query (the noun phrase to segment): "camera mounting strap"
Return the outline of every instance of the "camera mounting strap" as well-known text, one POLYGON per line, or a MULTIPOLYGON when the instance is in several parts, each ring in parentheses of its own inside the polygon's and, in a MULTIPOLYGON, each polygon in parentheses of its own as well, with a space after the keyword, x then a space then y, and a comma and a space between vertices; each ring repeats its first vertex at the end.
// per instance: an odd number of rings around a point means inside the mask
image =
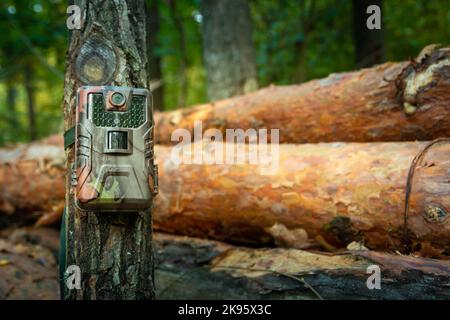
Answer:
POLYGON ((70 147, 75 143, 75 126, 74 126, 70 128, 64 133, 64 148, 65 150, 70 147))

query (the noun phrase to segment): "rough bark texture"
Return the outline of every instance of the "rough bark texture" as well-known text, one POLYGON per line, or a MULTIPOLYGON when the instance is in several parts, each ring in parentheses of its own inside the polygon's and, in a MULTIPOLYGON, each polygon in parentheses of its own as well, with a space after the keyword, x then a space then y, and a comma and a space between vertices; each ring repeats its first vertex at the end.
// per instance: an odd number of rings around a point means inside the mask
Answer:
POLYGON ((305 84, 279 87, 269 87, 254 93, 187 109, 155 114, 156 128, 156 142, 163 144, 171 144, 171 133, 178 128, 184 128, 193 131, 195 120, 202 121, 203 129, 216 128, 221 130, 239 128, 245 129, 254 128, 280 129, 280 142, 289 143, 344 141, 350 142, 427 140, 450 135, 450 48, 437 49, 432 47, 426 47, 415 61, 399 63, 388 63, 368 69, 352 72, 333 74, 324 79, 311 81, 305 84))
MULTIPOLYGON (((216 238, 228 241, 301 248, 318 247, 333 251, 353 241, 365 241, 365 245, 371 248, 403 249, 406 243, 414 251, 425 256, 436 257, 448 255, 450 246, 450 222, 448 215, 450 208, 448 161, 450 143, 434 144, 416 168, 413 180, 409 211, 405 220, 404 211, 405 187, 412 158, 424 148, 424 143, 410 143, 325 144, 297 146, 293 145, 280 145, 280 169, 274 176, 261 176, 259 167, 252 165, 175 165, 170 158, 171 148, 157 146, 155 150, 160 168, 161 190, 155 204, 155 222, 159 229, 174 233, 216 238)), ((26 215, 0 215, 5 221, 15 216, 38 220, 37 225, 48 225, 60 220, 64 188, 63 177, 64 173, 61 137, 53 137, 40 144, 32 144, 0 153, 0 207, 3 212, 26 212, 26 215)))
POLYGON ((382 6, 383 0, 352 0, 353 12, 353 28, 355 48, 356 67, 369 67, 383 62, 385 53, 383 33, 383 28, 384 26, 381 22, 381 29, 368 29, 367 24, 367 19, 374 13, 368 14, 367 12, 367 8, 372 5, 376 5, 381 9, 380 16, 381 21, 383 16, 382 6))
MULTIPOLYGON (((153 281, 151 235, 151 212, 139 212, 123 214, 113 213, 108 214, 91 212, 85 213, 76 210, 73 201, 74 194, 70 182, 70 175, 66 177, 67 233, 67 264, 80 266, 82 274, 82 289, 65 292, 68 299, 150 299, 154 296, 153 281)), ((64 104, 65 128, 68 129, 74 125, 75 117, 75 102, 76 90, 82 85, 85 78, 91 81, 87 84, 105 84, 145 88, 148 86, 147 37, 147 18, 144 0, 131 0, 109 1, 93 0, 77 2, 86 14, 81 30, 74 30, 71 36, 66 65, 64 104), (84 74, 84 79, 76 72, 79 61, 84 74)), ((74 147, 67 150, 67 168, 69 171, 74 158, 74 147)))
POLYGON ((201 0, 201 10, 203 18, 202 26, 203 44, 203 55, 207 78, 207 92, 210 100, 222 99, 249 92, 257 89, 257 79, 254 48, 252 38, 252 25, 248 1, 244 0, 230 0, 226 1, 218 0, 201 0))

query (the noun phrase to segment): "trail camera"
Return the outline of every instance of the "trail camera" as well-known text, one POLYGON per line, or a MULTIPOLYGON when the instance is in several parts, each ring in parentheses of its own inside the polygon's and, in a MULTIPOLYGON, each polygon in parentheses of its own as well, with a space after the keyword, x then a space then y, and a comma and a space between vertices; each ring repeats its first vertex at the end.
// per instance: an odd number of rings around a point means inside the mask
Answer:
POLYGON ((151 205, 153 196, 157 193, 157 168, 154 164, 153 151, 153 119, 151 95, 148 90, 124 87, 100 86, 83 86, 77 92, 76 124, 75 131, 75 163, 74 168, 75 198, 77 207, 82 210, 97 211, 138 211, 148 209, 151 205))

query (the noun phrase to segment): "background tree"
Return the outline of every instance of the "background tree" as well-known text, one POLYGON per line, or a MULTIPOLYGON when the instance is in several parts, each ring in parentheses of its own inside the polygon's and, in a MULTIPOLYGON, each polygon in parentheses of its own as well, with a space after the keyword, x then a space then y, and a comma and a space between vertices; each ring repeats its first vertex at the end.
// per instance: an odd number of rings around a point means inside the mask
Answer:
MULTIPOLYGON (((67 43, 66 13, 67 3, 62 0, 5 0, 0 3, 0 29, 4 31, 0 40, 0 145, 30 140, 28 102, 23 77, 26 63, 31 63, 34 73, 33 84, 34 90, 36 131, 38 138, 63 131, 60 107, 63 85, 64 62, 67 43), (15 109, 11 109, 8 99, 15 90, 15 109)), ((248 0, 253 28, 253 39, 257 81, 260 87, 272 84, 284 84, 324 77, 330 73, 352 70, 358 68, 355 61, 356 50, 352 0, 288 0, 270 1, 248 0), (306 33, 302 26, 304 19, 309 20, 311 25, 306 33)), ((204 59, 202 35, 205 19, 201 12, 201 0, 190 0, 176 1, 176 13, 179 22, 176 26, 167 0, 146 0, 151 6, 157 1, 159 18, 159 31, 152 27, 149 31, 157 33, 157 41, 155 35, 148 37, 150 47, 149 58, 155 60, 150 71, 152 86, 162 84, 155 92, 155 106, 164 104, 164 109, 173 109, 183 105, 187 106, 207 102, 207 80, 204 59), (180 49, 180 25, 184 33, 186 49, 183 54, 180 49), (188 83, 182 100, 183 83, 188 83), (163 103, 159 103, 159 92, 163 97, 163 103), (162 75, 158 76, 158 64, 162 75), (161 78, 162 82, 152 81, 161 78)), ((447 43, 450 38, 450 17, 448 13, 448 0, 402 0, 383 0, 382 15, 383 20, 385 60, 398 61, 413 57, 425 46, 432 43, 447 43)), ((225 27, 236 22, 233 15, 224 19, 225 27)), ((158 20, 149 17, 151 24, 158 20)), ((226 66, 232 69, 233 64, 226 66)))
POLYGON ((308 36, 314 27, 315 22, 317 18, 316 13, 317 15, 316 1, 312 0, 300 0, 299 5, 300 3, 299 31, 296 36, 294 44, 295 50, 295 59, 293 77, 293 83, 299 83, 305 81, 306 77, 307 68, 306 63, 306 52, 307 40, 308 36))
MULTIPOLYGON (((81 270, 81 290, 72 290, 64 293, 67 299, 150 299, 154 297, 151 212, 110 213, 100 212, 81 212, 74 206, 74 191, 68 176, 66 183, 66 218, 65 225, 67 246, 66 257, 67 265, 78 265, 81 270)), ((73 127, 75 119, 75 102, 77 89, 84 84, 98 84, 147 88, 149 81, 149 72, 147 40, 148 19, 144 0, 125 0, 115 1, 92 0, 76 2, 87 15, 81 30, 73 30, 67 56, 64 99, 63 105, 66 130, 73 127), (81 71, 86 69, 90 70, 89 75, 81 71), (90 74, 95 74, 96 78, 91 78, 90 74), (102 56, 97 55, 102 51, 102 56)), ((67 151, 67 167, 69 171, 74 160, 74 150, 73 146, 67 151)))
POLYGON ((159 0, 151 0, 149 2, 148 17, 149 21, 148 28, 149 26, 148 35, 148 58, 150 66, 150 86, 152 91, 154 106, 154 110, 164 110, 164 86, 161 66, 162 60, 159 52, 158 37, 160 29, 160 25, 159 0))
POLYGON ((231 0, 227 1, 215 0, 203 0, 201 3, 203 43, 203 56, 207 77, 207 86, 208 98, 211 100, 217 100, 253 91, 258 87, 255 58, 252 36, 253 29, 251 19, 248 1, 244 0, 231 0))
POLYGON ((372 5, 376 5, 381 9, 380 13, 381 15, 380 19, 382 20, 383 14, 382 8, 383 0, 352 0, 353 10, 353 27, 355 47, 356 66, 359 68, 366 67, 381 63, 385 60, 385 50, 383 34, 383 25, 381 22, 381 29, 369 29, 367 26, 367 19, 371 16, 367 12, 367 8, 372 5))
MULTIPOLYGON (((0 40, 0 79, 7 90, 8 99, 0 99, 0 119, 1 131, 5 133, 0 139, 1 144, 13 141, 25 141, 35 139, 61 128, 61 115, 57 108, 61 101, 63 72, 63 59, 66 43, 65 34, 66 30, 64 21, 66 4, 60 3, 52 3, 37 1, 17 0, 13 2, 5 1, 0 4, 0 29, 6 30, 0 40), (13 99, 15 103, 11 105, 13 99)), ((0 95, 2 85, 0 83, 0 95)))
POLYGON ((170 16, 173 22, 173 24, 178 35, 179 66, 179 76, 180 88, 178 98, 178 107, 184 107, 186 103, 187 93, 188 87, 187 68, 189 63, 187 49, 186 38, 184 25, 177 6, 179 2, 176 0, 167 0, 169 8, 170 16))
POLYGON ((37 136, 36 119, 35 93, 34 82, 33 84, 34 76, 34 72, 33 67, 31 63, 27 63, 24 67, 23 80, 24 78, 24 85, 26 92, 27 96, 28 116, 28 122, 29 138, 31 141, 36 140, 37 136))

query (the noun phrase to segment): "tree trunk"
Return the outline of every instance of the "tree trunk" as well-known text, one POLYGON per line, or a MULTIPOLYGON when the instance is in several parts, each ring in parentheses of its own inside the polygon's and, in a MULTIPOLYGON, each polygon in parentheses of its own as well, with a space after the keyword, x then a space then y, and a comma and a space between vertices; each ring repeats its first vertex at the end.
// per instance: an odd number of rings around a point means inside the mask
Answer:
POLYGON ((295 52, 295 61, 293 77, 293 83, 300 83, 304 82, 307 78, 307 40, 310 32, 313 30, 315 22, 317 21, 316 8, 316 1, 312 0, 302 0, 299 2, 300 8, 299 29, 297 37, 302 36, 296 40, 294 44, 295 52))
MULTIPOLYGON (((227 241, 254 244, 271 244, 296 248, 319 247, 332 251, 354 241, 364 241, 368 248, 402 250, 407 246, 413 250, 433 257, 449 253, 450 241, 450 221, 447 217, 450 210, 448 159, 450 144, 436 143, 417 166, 412 184, 410 207, 405 220, 404 203, 408 171, 413 157, 423 148, 424 143, 390 143, 294 145, 280 145, 279 171, 274 175, 261 175, 260 167, 253 165, 175 165, 171 160, 171 148, 156 146, 155 151, 160 168, 161 191, 155 203, 155 226, 167 232, 215 238, 227 241)), ((38 219, 38 225, 49 225, 60 219, 64 194, 64 162, 61 137, 53 137, 40 143, 0 152, 0 209, 21 219, 20 212, 27 212, 27 219, 38 219)))
POLYGON ((4 145, 9 143, 13 141, 17 141, 18 136, 20 136, 21 130, 21 126, 19 120, 19 114, 18 116, 16 101, 17 103, 17 89, 14 81, 6 80, 5 83, 6 98, 3 102, 6 108, 7 112, 1 121, 4 128, 0 137, 0 144, 4 145))
POLYGON ((150 81, 155 85, 150 86, 152 90, 153 102, 154 109, 159 110, 164 110, 164 94, 163 77, 161 67, 161 58, 158 52, 157 54, 158 41, 158 37, 160 25, 159 0, 150 1, 148 12, 149 13, 148 36, 148 48, 149 46, 148 55, 149 53, 148 61, 150 65, 150 81))
POLYGON ((293 83, 301 83, 305 81, 307 76, 307 71, 306 50, 307 50, 306 45, 306 38, 305 40, 299 41, 295 44, 295 50, 296 54, 294 72, 293 79, 293 83))
POLYGON ((180 83, 178 101, 178 107, 185 107, 186 105, 187 94, 188 86, 188 80, 187 73, 188 63, 187 48, 185 32, 183 22, 177 10, 176 3, 177 5, 177 0, 168 0, 169 8, 171 17, 173 21, 178 34, 179 42, 179 51, 180 55, 179 60, 180 65, 179 68, 179 81, 180 83))
POLYGON ((35 99, 33 82, 34 74, 33 70, 32 65, 28 63, 25 67, 24 74, 24 81, 27 98, 28 117, 29 123, 29 131, 28 129, 30 141, 33 141, 37 139, 37 135, 35 107, 35 99))
POLYGON ((202 26, 203 44, 203 57, 206 71, 207 81, 207 92, 210 100, 216 100, 226 98, 256 90, 258 86, 255 61, 255 56, 252 38, 252 26, 248 1, 244 0, 230 0, 226 1, 216 0, 202 0, 201 5, 201 10, 203 18, 202 26))
MULTIPOLYGON (((69 174, 66 179, 66 195, 67 217, 66 221, 67 257, 67 265, 78 265, 81 270, 81 290, 68 290, 64 287, 66 299, 150 299, 154 296, 151 212, 118 213, 84 212, 76 210, 74 203, 74 190, 71 186, 69 174)), ((75 121, 75 106, 76 90, 83 84, 103 84, 147 88, 149 81, 148 76, 147 19, 145 1, 128 0, 112 1, 91 0, 78 3, 86 14, 81 30, 73 30, 68 52, 66 67, 64 102, 65 126, 66 130, 72 127, 75 121)), ((69 173, 74 160, 74 147, 67 150, 67 168, 69 173)))
MULTIPOLYGON (((382 0, 352 0, 353 10, 353 27, 355 50, 356 65, 358 68, 369 67, 384 62, 385 54, 383 34, 383 24, 381 24, 381 29, 369 29, 366 24, 370 14, 366 13, 367 8, 372 5, 377 5, 382 11, 382 0)), ((383 13, 381 10, 381 18, 382 21, 383 13)))
POLYGON ((9 119, 10 119, 11 128, 16 132, 20 130, 17 111, 16 105, 17 95, 17 89, 12 82, 7 82, 6 87, 6 106, 10 115, 9 119))
POLYGON ((450 99, 450 48, 433 49, 427 46, 415 61, 399 63, 388 63, 361 71, 333 74, 324 79, 312 81, 305 84, 279 87, 269 87, 248 95, 197 106, 189 109, 160 113, 155 115, 156 129, 156 143, 171 144, 171 134, 175 129, 182 128, 189 130, 193 136, 194 121, 202 121, 203 131, 214 127, 225 133, 225 129, 241 128, 245 130, 251 128, 280 129, 280 143, 293 143, 344 141, 353 142, 431 140, 440 137, 450 137, 450 109, 448 103, 450 99))

